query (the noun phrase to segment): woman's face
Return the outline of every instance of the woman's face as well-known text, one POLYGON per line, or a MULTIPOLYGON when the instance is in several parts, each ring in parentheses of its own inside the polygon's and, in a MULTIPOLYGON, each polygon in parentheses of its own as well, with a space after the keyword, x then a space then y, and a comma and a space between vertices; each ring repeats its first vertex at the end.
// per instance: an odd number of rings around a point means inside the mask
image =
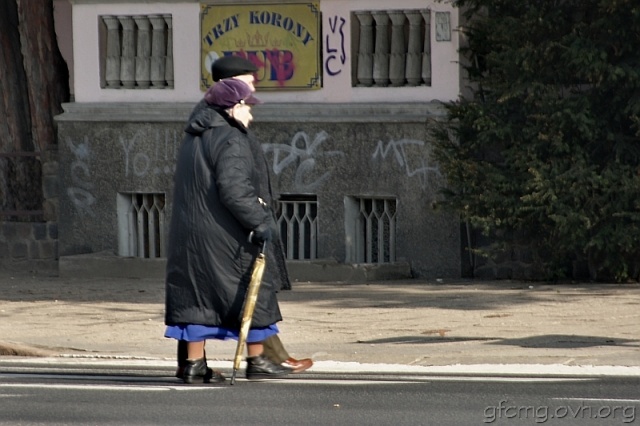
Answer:
MULTIPOLYGON (((235 119, 240 122, 247 128, 253 119, 251 112, 251 106, 246 104, 237 104, 231 109, 230 114, 235 119)), ((255 83, 255 79, 253 74, 245 74, 236 76, 232 77, 232 78, 243 81, 245 83, 250 87, 252 92, 256 91, 254 84, 255 83)))
POLYGON ((234 106, 230 111, 231 117, 242 123, 245 127, 249 127, 249 125, 253 118, 251 111, 251 106, 243 103, 239 103, 234 106))
POLYGON ((232 77, 233 78, 244 82, 250 87, 252 92, 255 92, 256 90, 254 85, 255 81, 253 74, 245 74, 241 75, 232 77))

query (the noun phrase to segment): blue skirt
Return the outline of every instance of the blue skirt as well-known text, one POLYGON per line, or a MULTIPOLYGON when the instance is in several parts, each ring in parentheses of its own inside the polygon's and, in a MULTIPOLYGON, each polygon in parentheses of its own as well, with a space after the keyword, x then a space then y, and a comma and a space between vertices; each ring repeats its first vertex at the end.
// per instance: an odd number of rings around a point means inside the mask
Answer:
MULTIPOLYGON (((165 337, 192 342, 200 342, 209 339, 229 340, 228 339, 238 340, 239 330, 234 330, 223 327, 209 326, 195 324, 166 326, 165 337)), ((260 342, 278 333, 280 331, 275 323, 266 327, 256 328, 250 328, 247 338, 247 343, 255 343, 260 342)))

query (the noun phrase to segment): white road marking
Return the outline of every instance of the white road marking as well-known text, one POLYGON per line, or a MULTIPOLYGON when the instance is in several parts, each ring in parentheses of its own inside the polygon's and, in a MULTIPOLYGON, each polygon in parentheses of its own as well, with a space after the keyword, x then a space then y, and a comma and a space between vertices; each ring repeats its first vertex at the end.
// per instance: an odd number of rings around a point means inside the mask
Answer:
POLYGON ((17 383, 13 384, 7 383, 0 383, 0 388, 11 388, 48 389, 82 390, 105 390, 128 391, 185 391, 208 390, 214 390, 221 389, 221 387, 205 386, 162 386, 150 385, 146 386, 125 384, 119 385, 82 384, 49 384, 35 383, 31 384, 27 383, 17 383))
MULTIPOLYGON (((371 378, 364 377, 359 379, 346 377, 329 379, 312 378, 307 379, 300 376, 285 377, 277 379, 269 379, 250 381, 257 382, 281 383, 292 384, 296 383, 313 384, 354 385, 425 383, 439 381, 478 382, 541 383, 590 381, 596 380, 592 378, 568 377, 512 377, 478 376, 416 375, 405 375, 391 377, 387 380, 379 377, 371 378)), ((167 377, 149 376, 133 376, 85 375, 65 375, 41 373, 41 374, 28 374, 29 379, 39 379, 58 380, 65 379, 77 382, 84 381, 115 381, 124 383, 110 386, 132 386, 127 383, 138 383, 143 382, 148 383, 145 388, 157 387, 165 389, 174 388, 178 390, 201 389, 211 389, 213 384, 197 385, 183 385, 177 379, 173 380, 167 377)), ((25 374, 15 373, 0 374, 0 378, 25 378, 25 374)), ((227 380, 227 383, 215 384, 216 388, 230 384, 227 380)), ((249 381, 243 378, 238 378, 239 381, 249 381)))
POLYGON ((619 399, 597 398, 590 398, 568 397, 564 398, 552 398, 552 400, 563 400, 572 401, 595 402, 619 403, 640 403, 640 399, 619 399))
POLYGON ((409 380, 411 381, 393 380, 374 380, 334 379, 297 379, 293 380, 281 379, 269 379, 262 381, 265 382, 279 384, 321 384, 341 386, 350 385, 362 385, 366 386, 373 385, 396 384, 417 384, 424 381, 409 380))
MULTIPOLYGON (((587 376, 596 377, 613 376, 640 377, 640 366, 590 365, 542 364, 475 364, 433 365, 429 366, 394 364, 381 364, 316 360, 309 373, 349 373, 378 374, 382 373, 427 375, 432 374, 455 374, 513 376, 543 376, 583 377, 587 376)), ((175 360, 147 359, 138 359, 130 357, 102 357, 93 355, 84 357, 74 356, 70 357, 32 358, 0 360, 0 366, 5 365, 16 366, 20 365, 25 367, 34 365, 60 369, 72 367, 76 369, 98 368, 108 366, 116 366, 121 368, 150 367, 171 368, 175 367, 175 360)), ((225 369, 231 365, 231 361, 216 361, 212 360, 208 363, 210 368, 225 369)))
POLYGON ((595 380, 591 378, 567 377, 504 377, 482 376, 434 376, 427 378, 431 381, 452 381, 475 382, 497 382, 534 383, 541 382, 545 383, 550 382, 566 382, 589 381, 595 380))

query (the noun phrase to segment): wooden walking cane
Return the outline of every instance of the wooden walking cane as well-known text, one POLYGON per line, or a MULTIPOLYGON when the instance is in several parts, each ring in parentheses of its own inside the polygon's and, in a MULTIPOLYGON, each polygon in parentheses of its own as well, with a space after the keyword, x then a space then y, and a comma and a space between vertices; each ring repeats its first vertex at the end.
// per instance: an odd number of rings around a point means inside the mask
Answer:
MULTIPOLYGON (((266 259, 265 258, 266 242, 263 242, 261 249, 256 258, 253 268, 249 285, 246 294, 243 306, 243 310, 240 330, 234 359, 232 376, 229 384, 234 385, 236 373, 240 366, 242 356, 251 324, 252 318, 264 272, 266 259)), ((252 237, 253 231, 249 237, 252 237)))

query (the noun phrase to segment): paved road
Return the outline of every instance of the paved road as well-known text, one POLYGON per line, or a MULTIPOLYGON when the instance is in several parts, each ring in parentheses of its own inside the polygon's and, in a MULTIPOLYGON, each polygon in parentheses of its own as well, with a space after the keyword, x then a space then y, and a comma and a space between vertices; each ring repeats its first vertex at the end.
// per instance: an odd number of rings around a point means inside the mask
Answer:
POLYGON ((640 378, 594 378, 522 377, 514 378, 479 376, 460 377, 419 375, 323 375, 303 374, 280 380, 251 382, 241 379, 235 384, 187 386, 175 379, 154 371, 139 372, 135 375, 114 369, 95 373, 0 373, 0 425, 61 425, 65 424, 136 425, 262 425, 267 424, 294 425, 428 425, 512 424, 515 420, 520 424, 598 425, 637 424, 640 402, 637 391, 640 378))

